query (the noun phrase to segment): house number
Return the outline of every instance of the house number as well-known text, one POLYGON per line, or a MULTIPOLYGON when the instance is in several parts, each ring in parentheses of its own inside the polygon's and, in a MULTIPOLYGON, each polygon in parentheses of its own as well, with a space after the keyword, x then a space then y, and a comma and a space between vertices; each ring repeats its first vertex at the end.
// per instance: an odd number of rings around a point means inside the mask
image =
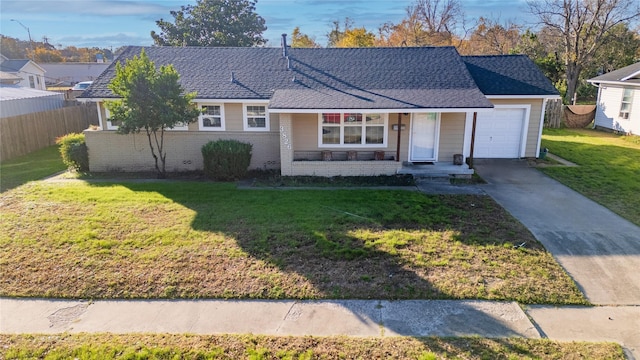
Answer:
POLYGON ((284 126, 280 126, 280 132, 283 140, 283 144, 285 145, 288 150, 291 150, 291 145, 287 134, 286 134, 284 126))

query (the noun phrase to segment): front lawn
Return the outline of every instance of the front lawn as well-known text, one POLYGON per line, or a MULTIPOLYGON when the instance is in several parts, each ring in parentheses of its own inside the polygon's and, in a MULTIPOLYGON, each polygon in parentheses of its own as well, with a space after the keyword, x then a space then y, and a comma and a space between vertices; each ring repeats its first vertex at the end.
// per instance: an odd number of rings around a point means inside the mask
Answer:
POLYGON ((543 172, 586 196, 610 209, 614 212, 640 226, 640 142, 637 137, 627 137, 599 131, 582 129, 545 129, 543 134, 542 147, 548 148, 551 153, 576 163, 579 167, 553 167, 541 168, 543 172))
POLYGON ((53 145, 20 157, 0 163, 0 193, 16 187, 29 181, 38 180, 62 171, 67 168, 62 161, 57 145, 53 145))
POLYGON ((54 335, 0 335, 0 343, 7 360, 39 358, 46 359, 220 359, 390 359, 599 359, 626 359, 622 349, 619 344, 605 343, 558 342, 544 339, 527 339, 519 338, 497 339, 467 338, 421 338, 399 337, 374 338, 324 337, 285 337, 246 335, 171 335, 167 334, 151 335, 139 334, 125 335, 103 334, 58 334, 54 335))
POLYGON ((414 191, 344 190, 237 190, 234 184, 187 181, 145 181, 124 183, 86 182, 76 180, 63 182, 33 182, 0 195, 0 296, 84 298, 189 298, 338 299, 342 298, 409 299, 479 299, 514 300, 524 303, 584 304, 585 300, 571 279, 523 226, 487 196, 428 196, 414 191))

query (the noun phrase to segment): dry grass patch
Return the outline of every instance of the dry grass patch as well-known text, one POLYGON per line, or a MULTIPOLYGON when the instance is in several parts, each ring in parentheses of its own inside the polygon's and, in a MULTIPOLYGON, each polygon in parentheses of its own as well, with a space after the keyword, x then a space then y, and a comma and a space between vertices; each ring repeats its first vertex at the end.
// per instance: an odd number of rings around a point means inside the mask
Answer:
POLYGON ((489 198, 482 196, 431 196, 409 191, 347 190, 332 191, 314 190, 279 191, 267 190, 238 190, 231 184, 170 181, 115 184, 103 183, 32 183, 0 195, 0 296, 83 298, 287 298, 306 299, 339 298, 412 299, 481 299, 514 300, 524 303, 584 304, 585 300, 572 281, 526 229, 489 198))
POLYGON ((80 358, 103 359, 269 359, 527 359, 535 358, 554 359, 625 359, 620 345, 609 343, 562 343, 548 340, 515 338, 505 339, 458 338, 419 338, 397 337, 375 338, 319 337, 286 337, 243 335, 213 335, 209 336, 160 334, 156 335, 135 334, 125 335, 100 334, 57 335, 0 335, 0 346, 7 360, 28 358, 45 359, 80 358))

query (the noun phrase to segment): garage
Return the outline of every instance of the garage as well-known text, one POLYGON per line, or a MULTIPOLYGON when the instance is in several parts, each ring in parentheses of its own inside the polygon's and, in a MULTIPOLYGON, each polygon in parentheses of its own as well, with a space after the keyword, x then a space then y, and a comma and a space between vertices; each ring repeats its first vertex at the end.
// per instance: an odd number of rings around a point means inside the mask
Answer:
POLYGON ((474 158, 519 158, 523 156, 523 143, 525 136, 528 109, 524 106, 520 107, 509 107, 505 108, 496 106, 492 111, 486 112, 479 112, 477 116, 474 147, 474 158))

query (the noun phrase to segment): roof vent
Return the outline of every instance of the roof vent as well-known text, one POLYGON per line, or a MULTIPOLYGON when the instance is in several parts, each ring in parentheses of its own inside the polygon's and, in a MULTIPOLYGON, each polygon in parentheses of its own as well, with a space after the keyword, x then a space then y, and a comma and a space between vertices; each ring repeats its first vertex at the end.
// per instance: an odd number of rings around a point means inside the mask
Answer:
POLYGON ((231 83, 235 83, 236 81, 234 76, 234 72, 232 70, 231 74, 231 78, 230 79, 231 83))
POLYGON ((288 34, 284 33, 282 35, 281 45, 282 47, 283 57, 287 57, 288 55, 287 45, 287 41, 286 39, 287 35, 288 34))

